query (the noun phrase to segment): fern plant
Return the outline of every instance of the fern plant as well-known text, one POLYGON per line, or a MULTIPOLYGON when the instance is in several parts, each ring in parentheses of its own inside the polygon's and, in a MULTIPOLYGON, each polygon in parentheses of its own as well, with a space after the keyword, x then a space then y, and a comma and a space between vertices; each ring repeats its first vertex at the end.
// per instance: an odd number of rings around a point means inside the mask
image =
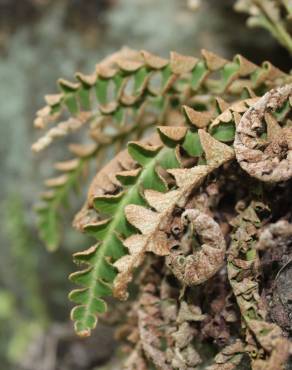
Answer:
POLYGON ((291 241, 291 209, 292 145, 291 109, 292 99, 292 77, 267 62, 258 66, 238 54, 230 61, 203 49, 200 58, 171 53, 168 60, 147 52, 124 49, 98 64, 94 73, 88 76, 78 73, 75 82, 59 80, 60 94, 46 96, 47 105, 36 114, 35 127, 48 130, 33 146, 34 151, 41 151, 58 138, 79 130, 88 136, 87 143, 69 144, 69 150, 75 156, 71 160, 55 163, 60 176, 48 180, 38 208, 40 235, 52 252, 60 243, 58 228, 61 207, 66 203, 69 193, 78 185, 88 163, 94 160, 98 165, 84 204, 74 221, 75 228, 93 237, 93 247, 74 254, 74 261, 84 269, 70 274, 70 280, 79 286, 68 297, 76 304, 71 313, 77 335, 88 337, 100 318, 105 320, 109 295, 121 300, 133 299, 131 309, 120 321, 120 336, 132 349, 125 363, 126 369, 198 369, 235 369, 248 356, 251 369, 283 369, 292 348, 287 336, 287 325, 270 314, 261 259, 270 255, 272 247, 278 243, 287 251, 291 241), (212 361, 204 348, 214 355, 212 361))

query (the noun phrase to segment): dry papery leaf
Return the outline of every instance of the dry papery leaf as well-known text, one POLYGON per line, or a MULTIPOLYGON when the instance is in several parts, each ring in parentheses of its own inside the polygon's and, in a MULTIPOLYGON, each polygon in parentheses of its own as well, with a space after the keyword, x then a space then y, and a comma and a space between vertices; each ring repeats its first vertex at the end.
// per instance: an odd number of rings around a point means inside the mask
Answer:
POLYGON ((35 152, 39 152, 43 150, 53 142, 55 138, 58 138, 66 136, 70 133, 78 130, 89 121, 92 116, 92 113, 81 113, 78 118, 70 118, 64 122, 60 122, 57 126, 52 128, 43 136, 36 142, 32 145, 32 150, 35 152))
POLYGON ((191 254, 185 256, 184 251, 179 248, 167 256, 166 263, 172 271, 173 273, 180 281, 189 286, 202 283, 211 277, 222 267, 225 255, 226 245, 220 226, 209 216, 195 209, 187 210, 182 214, 182 224, 185 226, 189 225, 189 235, 183 237, 186 239, 181 241, 181 243, 189 244, 189 249, 195 235, 199 239, 202 245, 199 251, 187 251, 191 254))
POLYGON ((291 110, 290 101, 292 94, 292 85, 287 85, 279 88, 274 89, 267 93, 252 106, 244 114, 236 128, 234 147, 237 160, 243 169, 248 172, 251 176, 255 177, 262 181, 273 182, 286 181, 292 177, 292 127, 281 126, 273 113, 284 105, 288 103, 288 110, 282 119, 284 126, 288 114, 291 110), (267 131, 267 137, 263 139, 262 134, 267 131))

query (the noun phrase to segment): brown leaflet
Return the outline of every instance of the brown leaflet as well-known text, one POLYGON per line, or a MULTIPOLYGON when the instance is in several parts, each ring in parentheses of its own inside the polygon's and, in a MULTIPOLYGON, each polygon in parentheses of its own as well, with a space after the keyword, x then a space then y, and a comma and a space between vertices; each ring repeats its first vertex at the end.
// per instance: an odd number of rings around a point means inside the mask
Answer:
POLYGON ((252 176, 262 181, 271 182, 287 181, 292 175, 292 127, 281 127, 271 113, 282 107, 284 103, 288 101, 292 94, 292 85, 290 84, 270 91, 261 98, 244 114, 236 128, 234 147, 237 159, 241 167, 252 176), (265 127, 267 127, 267 140, 261 138, 261 134, 265 131, 265 127))
POLYGON ((197 235, 201 245, 199 250, 194 251, 191 245, 190 247, 191 251, 187 256, 180 251, 173 251, 166 257, 166 262, 176 277, 184 284, 188 285, 188 286, 200 284, 214 275, 222 266, 224 259, 226 247, 225 240, 219 225, 208 215, 195 209, 191 209, 184 212, 181 217, 183 226, 189 226, 191 230, 189 237, 189 243, 190 245, 194 235, 197 235))
MULTIPOLYGON (((36 117, 34 121, 34 127, 40 129, 44 129, 50 122, 54 122, 57 118, 57 117, 56 113, 55 115, 50 114, 50 109, 51 111, 50 104, 50 102, 47 102, 49 105, 46 106, 45 106, 36 112, 36 117)), ((61 94, 59 94, 58 95, 61 99, 61 94)))
POLYGON ((45 180, 45 185, 48 187, 56 187, 64 185, 64 184, 67 180, 68 176, 67 174, 64 174, 57 177, 53 178, 52 178, 45 180))
POLYGON ((189 123, 198 128, 203 128, 207 127, 214 115, 214 113, 212 112, 206 111, 200 112, 202 111, 197 111, 192 108, 188 106, 184 106, 182 107, 189 122, 189 123))
POLYGON ((79 159, 78 158, 76 158, 69 160, 60 162, 56 162, 54 165, 55 168, 60 171, 67 172, 67 171, 69 172, 77 168, 75 167, 78 167, 79 161, 79 159))
POLYGON ((97 145, 96 143, 82 144, 74 143, 70 143, 68 146, 70 152, 76 156, 81 158, 85 158, 94 154, 97 149, 97 145))
POLYGON ((190 323, 185 321, 177 326, 176 331, 171 335, 174 340, 173 348, 169 348, 167 352, 168 357, 171 362, 171 368, 184 370, 195 369, 202 361, 201 357, 192 344, 194 338, 197 331, 192 327, 190 323))
POLYGON ((239 120, 244 112, 245 113, 251 105, 257 102, 259 98, 249 98, 247 99, 238 101, 229 106, 223 108, 226 108, 214 119, 212 121, 210 125, 210 129, 211 129, 218 125, 223 123, 227 123, 233 120, 237 123, 239 117, 239 120))
POLYGON ((206 370, 231 370, 236 369, 239 364, 240 363, 242 358, 242 354, 244 353, 244 346, 241 340, 237 339, 235 342, 225 347, 215 356, 214 363, 206 368, 206 370))

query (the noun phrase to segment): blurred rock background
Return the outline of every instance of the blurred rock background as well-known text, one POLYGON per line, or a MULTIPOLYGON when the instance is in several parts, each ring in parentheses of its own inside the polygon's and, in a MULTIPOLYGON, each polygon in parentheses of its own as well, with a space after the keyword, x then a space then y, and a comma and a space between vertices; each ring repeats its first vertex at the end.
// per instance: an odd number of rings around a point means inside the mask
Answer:
POLYGON ((67 213, 63 227, 66 231, 61 248, 54 254, 49 254, 38 238, 33 208, 42 180, 52 174, 51 165, 55 156, 63 159, 62 145, 56 145, 36 158, 31 154, 30 147, 36 136, 32 125, 34 114, 43 104, 43 95, 56 92, 55 80, 60 76, 71 80, 75 71, 92 72, 96 62, 124 45, 138 49, 145 49, 166 57, 170 50, 197 55, 202 47, 228 58, 239 52, 257 63, 267 59, 285 70, 289 70, 291 61, 287 53, 263 30, 248 30, 245 25, 245 16, 234 13, 232 0, 204 0, 198 9, 199 1, 184 0, 0 0, 0 105, 1 198, 0 311, 0 359, 1 369, 44 370, 68 370, 119 369, 118 355, 113 356, 115 346, 112 330, 101 326, 93 338, 82 342, 73 336, 68 317, 70 306, 66 298, 70 287, 67 276, 74 269, 71 256, 73 252, 87 246, 89 242, 70 228, 72 216, 81 204, 76 201, 67 213))

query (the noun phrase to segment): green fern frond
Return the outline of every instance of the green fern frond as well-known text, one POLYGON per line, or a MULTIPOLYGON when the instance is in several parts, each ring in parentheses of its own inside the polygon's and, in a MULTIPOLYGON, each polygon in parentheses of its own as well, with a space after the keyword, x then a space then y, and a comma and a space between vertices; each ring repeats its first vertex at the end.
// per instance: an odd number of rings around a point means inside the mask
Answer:
POLYGON ((102 126, 102 118, 110 117, 118 128, 132 121, 132 124, 137 125, 145 111, 159 108, 154 120, 155 124, 161 122, 170 102, 178 99, 180 104, 186 103, 193 96, 201 92, 210 95, 224 94, 239 95, 245 86, 256 90, 274 84, 277 79, 285 80, 289 77, 266 61, 259 67, 239 55, 235 56, 233 60, 229 61, 203 49, 201 59, 175 53, 171 53, 169 61, 144 51, 130 53, 129 56, 121 54, 109 63, 104 62, 97 65, 95 74, 88 76, 78 73, 76 77, 78 82, 59 80, 60 94, 46 96, 47 106, 38 112, 35 125, 41 128, 45 128, 49 122, 55 122, 63 113, 80 119, 92 121, 99 119, 98 125, 102 126), (86 112, 95 113, 87 116, 86 112), (219 78, 214 76, 219 73, 219 78))
POLYGON ((68 205, 68 198, 72 190, 77 189, 82 175, 90 159, 97 153, 97 147, 91 147, 90 150, 86 150, 81 153, 79 148, 78 152, 81 156, 65 162, 59 162, 55 164, 56 169, 62 172, 60 176, 46 180, 45 185, 49 190, 42 193, 42 203, 37 208, 39 233, 41 238, 45 243, 49 251, 55 251, 60 243, 60 232, 59 227, 60 211, 62 207, 68 205))
POLYGON ((116 275, 116 269, 113 265, 114 262, 123 256, 126 252, 122 240, 123 237, 127 237, 133 233, 134 229, 127 221, 124 214, 124 209, 127 204, 146 204, 141 194, 141 190, 144 186, 161 191, 166 189, 166 184, 157 172, 157 165, 165 169, 179 167, 174 150, 161 146, 152 146, 133 142, 128 145, 128 152, 132 157, 141 167, 140 171, 127 172, 118 176, 119 180, 123 185, 123 191, 117 194, 105 195, 94 198, 94 208, 101 214, 105 216, 103 220, 94 224, 90 224, 85 227, 85 231, 94 236, 98 241, 97 245, 84 252, 74 254, 74 259, 78 262, 88 264, 88 269, 75 273, 70 276, 71 281, 77 284, 84 286, 85 288, 72 291, 70 295, 70 299, 79 305, 72 310, 71 316, 75 323, 75 329, 78 334, 82 336, 86 336, 90 335, 90 331, 95 327, 97 321, 96 314, 106 311, 106 305, 102 298, 111 294, 112 288, 112 284, 116 275))

